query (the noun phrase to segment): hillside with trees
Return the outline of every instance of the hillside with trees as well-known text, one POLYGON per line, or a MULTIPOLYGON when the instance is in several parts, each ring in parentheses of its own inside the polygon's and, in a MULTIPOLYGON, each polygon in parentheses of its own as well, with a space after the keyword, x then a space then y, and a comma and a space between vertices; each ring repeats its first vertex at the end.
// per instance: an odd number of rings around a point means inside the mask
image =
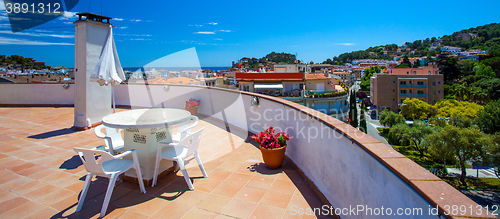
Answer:
POLYGON ((276 53, 274 51, 261 58, 252 58, 244 57, 240 59, 244 66, 251 68, 256 68, 260 66, 266 66, 270 63, 279 64, 295 64, 299 62, 296 58, 296 55, 282 52, 283 53, 276 53))

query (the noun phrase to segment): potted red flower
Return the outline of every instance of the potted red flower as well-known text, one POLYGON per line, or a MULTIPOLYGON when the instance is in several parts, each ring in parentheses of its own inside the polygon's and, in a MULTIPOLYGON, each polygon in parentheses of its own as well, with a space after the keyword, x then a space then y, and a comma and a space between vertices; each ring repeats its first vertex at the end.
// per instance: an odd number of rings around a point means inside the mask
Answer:
POLYGON ((284 161, 286 148, 286 141, 289 140, 289 136, 283 132, 275 134, 275 129, 272 127, 270 127, 263 132, 261 132, 257 135, 253 135, 252 137, 255 141, 260 143, 260 147, 264 162, 268 168, 274 169, 280 167, 284 161))
POLYGON ((186 102, 185 109, 191 113, 192 115, 196 116, 197 114, 199 103, 200 101, 193 98, 191 98, 187 101, 186 102))

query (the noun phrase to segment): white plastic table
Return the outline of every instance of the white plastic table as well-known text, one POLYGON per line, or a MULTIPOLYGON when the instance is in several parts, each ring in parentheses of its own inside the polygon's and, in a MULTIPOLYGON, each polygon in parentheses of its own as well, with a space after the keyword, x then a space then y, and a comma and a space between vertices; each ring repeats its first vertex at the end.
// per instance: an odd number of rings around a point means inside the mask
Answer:
MULTIPOLYGON (((147 182, 153 179, 157 149, 159 141, 168 142, 172 142, 172 125, 178 124, 190 120, 191 115, 189 111, 178 109, 170 109, 157 108, 153 109, 146 109, 130 110, 112 114, 106 116, 101 120, 104 126, 113 128, 124 129, 124 151, 136 149, 141 169, 143 179, 147 182)), ((160 164, 160 168, 158 172, 161 173, 173 166, 173 162, 168 160, 163 160, 160 164)), ((137 178, 135 171, 129 171, 124 174, 129 177, 137 178)), ((125 159, 133 160, 131 158, 125 157, 125 159)))

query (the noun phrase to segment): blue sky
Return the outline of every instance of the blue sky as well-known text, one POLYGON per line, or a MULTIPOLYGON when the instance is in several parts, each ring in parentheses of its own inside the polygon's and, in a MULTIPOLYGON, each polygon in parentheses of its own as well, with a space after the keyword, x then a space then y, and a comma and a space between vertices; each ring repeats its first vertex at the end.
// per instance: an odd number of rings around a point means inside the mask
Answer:
MULTIPOLYGON (((365 49, 369 47, 394 43, 400 45, 406 42, 449 34, 460 30, 492 23, 500 23, 498 12, 500 5, 499 0, 459 1, 423 1, 407 3, 403 1, 264 1, 259 0, 242 2, 234 1, 139 1, 93 0, 90 5, 90 12, 101 14, 101 4, 103 15, 113 17, 115 41, 122 66, 129 67, 143 66, 150 62, 167 55, 192 47, 196 49, 202 67, 230 66, 231 62, 243 57, 262 57, 273 51, 280 52, 297 53, 299 60, 321 62, 345 52, 365 49)), ((0 54, 11 55, 15 54, 40 60, 54 66, 74 67, 74 28, 72 22, 77 18, 71 13, 38 27, 13 34, 2 2, 0 10, 0 54)), ((70 12, 81 12, 88 11, 90 0, 82 0, 70 12)))

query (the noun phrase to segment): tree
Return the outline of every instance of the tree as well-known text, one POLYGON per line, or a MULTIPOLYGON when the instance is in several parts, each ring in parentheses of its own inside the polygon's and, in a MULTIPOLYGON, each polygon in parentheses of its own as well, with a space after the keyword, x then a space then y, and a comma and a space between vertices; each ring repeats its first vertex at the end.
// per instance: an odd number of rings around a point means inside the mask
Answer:
POLYGON ((472 119, 476 117, 477 115, 484 107, 475 103, 468 102, 464 101, 460 101, 448 99, 444 99, 437 102, 433 107, 435 111, 436 109, 436 117, 439 118, 445 118, 453 116, 453 115, 462 116, 468 117, 472 119))
POLYGON ((361 107, 360 122, 360 130, 366 133, 367 133, 367 126, 365 112, 365 108, 366 108, 363 102, 361 107))
POLYGON ((418 120, 414 120, 413 126, 408 132, 404 133, 404 138, 409 140, 410 141, 410 145, 415 147, 417 151, 419 151, 421 157, 423 156, 425 151, 426 151, 429 144, 424 144, 423 142, 426 138, 427 135, 431 134, 435 131, 432 127, 428 126, 423 122, 418 120))
POLYGON ((354 91, 351 91, 350 102, 350 114, 349 112, 350 125, 356 128, 358 127, 357 109, 357 105, 354 91))
POLYGON ((449 152, 454 154, 458 162, 461 172, 460 180, 463 186, 466 186, 465 180, 466 174, 466 161, 479 161, 483 155, 484 157, 484 152, 489 143, 487 136, 478 129, 474 127, 470 128, 461 128, 451 125, 446 125, 440 132, 436 132, 427 136, 429 142, 433 151, 449 152))
POLYGON ((409 133, 411 128, 406 124, 404 123, 400 123, 393 126, 392 126, 388 134, 388 142, 393 145, 408 146, 410 145, 410 141, 409 141, 407 133, 409 133))
POLYGON ((432 106, 425 102, 421 100, 415 98, 411 99, 408 98, 403 101, 403 104, 406 104, 406 106, 402 106, 405 108, 402 111, 404 116, 407 118, 418 119, 427 119, 427 118, 432 112, 433 111, 432 106))
POLYGON ((497 168, 494 169, 496 177, 500 178, 500 133, 498 133, 494 135, 490 135, 490 137, 491 143, 488 149, 488 157, 489 158, 485 159, 491 161, 490 165, 491 164, 497 168))
POLYGON ((500 100, 496 100, 498 101, 492 101, 485 105, 484 109, 479 112, 477 117, 475 121, 483 132, 490 134, 496 133, 500 132, 500 100))
POLYGON ((404 123, 405 121, 405 120, 402 115, 395 113, 387 109, 384 109, 381 114, 379 118, 380 123, 385 126, 390 128, 395 125, 400 123, 404 123))

